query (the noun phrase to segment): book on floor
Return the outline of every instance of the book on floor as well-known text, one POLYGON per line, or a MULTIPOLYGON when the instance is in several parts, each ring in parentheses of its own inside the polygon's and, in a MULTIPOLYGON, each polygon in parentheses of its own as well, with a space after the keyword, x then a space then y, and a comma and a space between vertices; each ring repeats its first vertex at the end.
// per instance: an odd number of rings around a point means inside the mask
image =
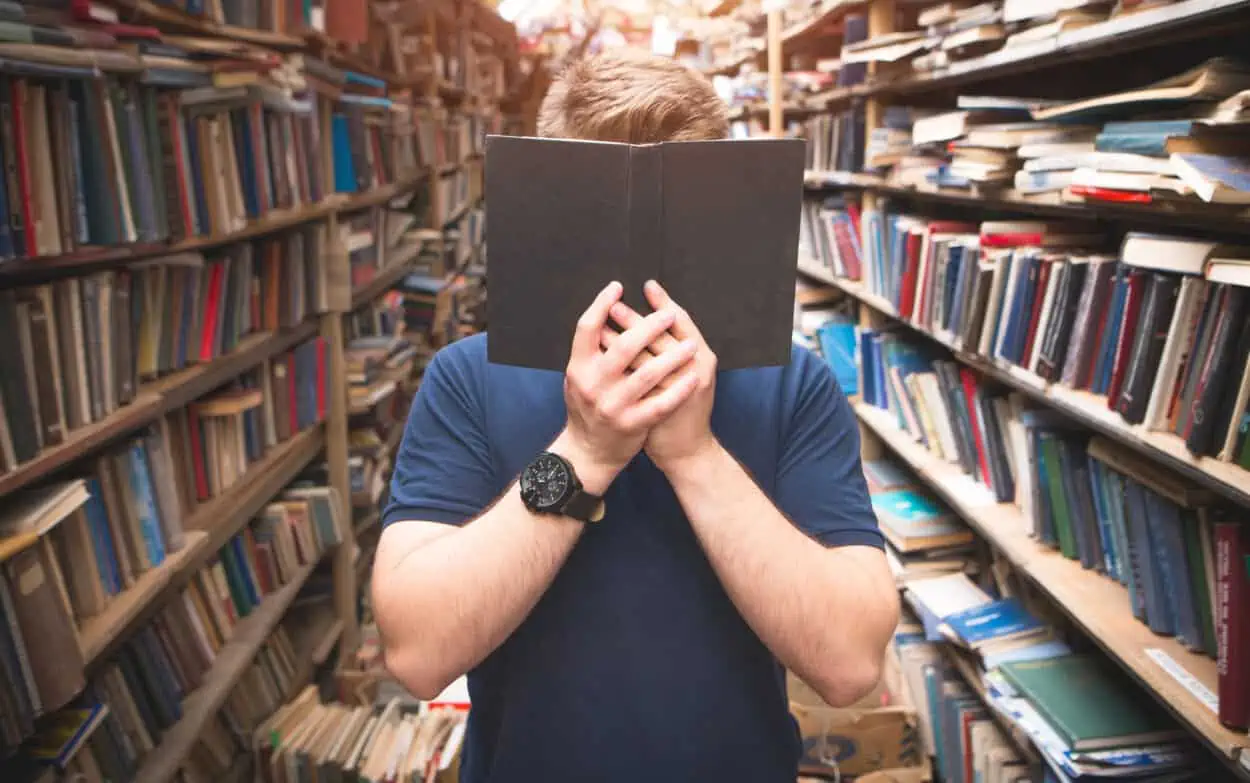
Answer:
POLYGON ((624 284, 624 301, 643 314, 651 311, 643 296, 643 282, 656 278, 692 317, 724 369, 784 365, 790 356, 796 258, 805 148, 799 140, 698 141, 646 145, 496 136, 487 138, 485 191, 492 209, 486 239, 490 248, 489 357, 492 362, 553 370, 564 369, 577 319, 606 284, 615 279, 624 284))

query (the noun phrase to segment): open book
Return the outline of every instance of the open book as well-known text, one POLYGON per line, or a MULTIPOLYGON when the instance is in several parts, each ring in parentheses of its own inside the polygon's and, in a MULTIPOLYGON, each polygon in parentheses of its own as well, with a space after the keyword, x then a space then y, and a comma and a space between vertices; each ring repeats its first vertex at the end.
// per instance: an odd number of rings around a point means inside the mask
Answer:
POLYGON ((643 296, 643 282, 655 278, 690 313, 724 369, 784 364, 789 360, 804 155, 804 143, 798 139, 674 142, 651 145, 490 136, 486 148, 487 243, 490 249, 488 284, 489 359, 493 362, 553 370, 565 368, 576 320, 609 281, 622 282, 625 302, 644 314, 651 311, 643 296))

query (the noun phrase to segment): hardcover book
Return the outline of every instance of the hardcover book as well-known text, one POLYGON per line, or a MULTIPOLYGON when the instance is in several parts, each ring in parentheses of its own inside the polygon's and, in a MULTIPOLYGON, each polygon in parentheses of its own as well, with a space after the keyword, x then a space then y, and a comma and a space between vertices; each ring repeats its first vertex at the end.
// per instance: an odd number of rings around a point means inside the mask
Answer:
POLYGON ((656 278, 690 314, 717 357, 720 369, 783 365, 789 360, 805 147, 799 139, 673 142, 647 145, 498 136, 487 137, 485 191, 491 214, 486 228, 490 257, 488 312, 490 362, 561 371, 566 365, 576 321, 604 286, 614 279, 624 284, 624 301, 642 314, 651 311, 643 296, 643 282, 656 278))

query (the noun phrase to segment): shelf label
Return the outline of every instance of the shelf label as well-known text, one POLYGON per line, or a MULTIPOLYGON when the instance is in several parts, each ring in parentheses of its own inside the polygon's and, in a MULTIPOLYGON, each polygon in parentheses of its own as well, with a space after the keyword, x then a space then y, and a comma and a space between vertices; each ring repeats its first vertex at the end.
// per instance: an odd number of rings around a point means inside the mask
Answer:
POLYGON ((1166 652, 1157 648, 1146 648, 1145 653, 1187 690, 1200 702, 1218 716, 1218 696, 1178 663, 1166 652))

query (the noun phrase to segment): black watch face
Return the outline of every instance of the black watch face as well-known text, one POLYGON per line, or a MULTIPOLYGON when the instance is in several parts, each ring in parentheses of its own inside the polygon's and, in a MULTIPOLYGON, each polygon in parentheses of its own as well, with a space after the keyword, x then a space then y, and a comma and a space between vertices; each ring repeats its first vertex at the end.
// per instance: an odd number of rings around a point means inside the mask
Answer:
POLYGON ((523 499, 530 505, 536 508, 546 509, 555 507, 564 499, 570 488, 570 475, 564 464, 554 456, 547 454, 539 455, 523 472, 519 482, 523 499))

